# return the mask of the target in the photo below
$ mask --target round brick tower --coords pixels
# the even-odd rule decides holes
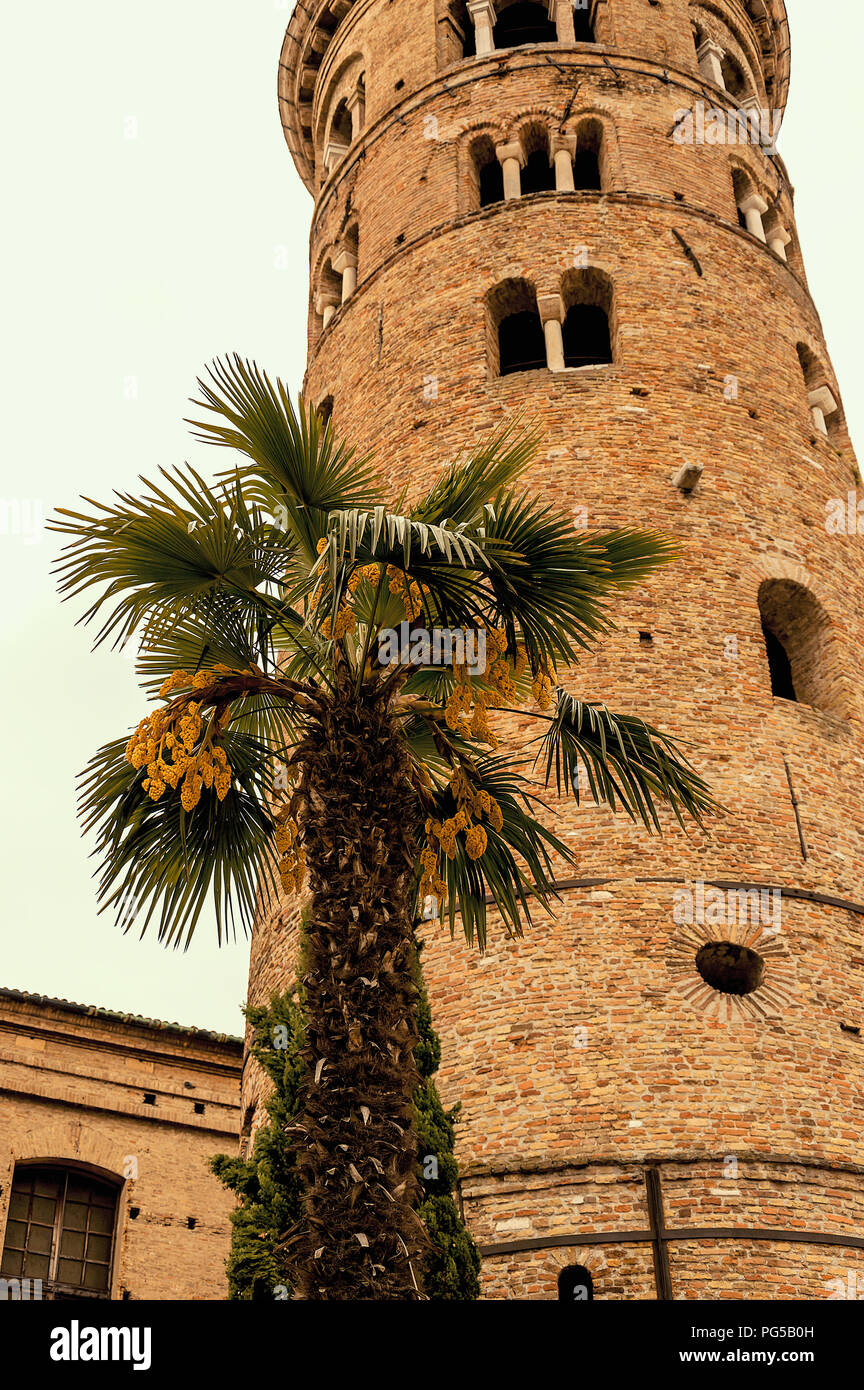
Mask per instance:
[[[684,557],[619,605],[617,632],[563,683],[691,741],[691,756],[728,811],[704,833],[682,833],[667,816],[662,837],[650,837],[604,806],[555,803],[556,829],[576,848],[579,868],[562,873],[558,911],[512,942],[493,926],[485,956],[432,927],[423,961],[444,1053],[439,1081],[445,1103],[459,1102],[463,1210],[483,1250],[485,1296],[600,1299],[813,1298],[864,1295],[864,1107],[859,1082],[864,1044],[864,823],[860,803],[864,612],[855,490],[859,480],[818,315],[807,290],[787,173],[771,141],[788,90],[789,38],[783,0],[549,0],[539,5],[485,0],[309,0],[292,15],[280,62],[281,119],[297,168],[313,196],[307,399],[331,413],[338,434],[374,453],[394,484],[423,480],[493,427],[521,412],[540,420],[545,431],[531,486],[590,530],[632,524],[663,528],[679,538]],[[291,977],[295,925],[287,902],[257,926],[249,994],[257,1002]],[[247,1068],[246,1121],[254,1126],[260,1078]]]

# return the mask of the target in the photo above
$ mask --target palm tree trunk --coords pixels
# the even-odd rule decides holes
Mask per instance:
[[[347,673],[296,755],[303,768],[305,843],[312,903],[300,975],[307,1018],[308,1077],[297,1121],[299,1174],[305,1190],[305,1222],[295,1241],[295,1289],[299,1298],[331,1300],[412,1300],[417,1298],[425,1232],[415,1210],[419,1198],[412,1096],[418,1077],[415,1060],[417,991],[411,977],[414,942],[410,906],[417,856],[417,804],[408,777],[407,754],[386,706],[356,697]]]

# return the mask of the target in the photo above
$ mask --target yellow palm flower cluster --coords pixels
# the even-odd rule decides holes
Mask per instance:
[[[335,624],[329,614],[321,624],[321,633],[328,640],[336,640],[356,630],[357,620],[353,607],[354,596],[365,581],[374,586],[378,584],[384,571],[389,582],[389,592],[401,600],[409,621],[415,620],[423,612],[423,597],[429,592],[427,587],[412,580],[401,570],[394,566],[387,566],[385,572],[381,564],[375,562],[355,568],[348,579],[346,596],[336,615]],[[309,605],[312,612],[317,610],[321,597],[327,586],[326,580],[322,580],[310,597]],[[317,544],[319,555],[327,546],[323,537]]]
[[[146,768],[147,776],[141,785],[151,800],[158,801],[169,786],[173,791],[181,784],[181,804],[188,813],[200,802],[202,789],[214,789],[219,800],[223,802],[230,789],[233,774],[225,750],[214,741],[218,731],[215,721],[202,741],[203,722],[199,702],[189,699],[144,717],[126,745],[125,758],[135,769]],[[214,682],[214,672],[200,672],[191,677],[183,670],[172,673],[159,692],[164,695],[180,687],[191,685],[201,688]]]
[[[462,767],[457,767],[450,777],[450,789],[460,809],[464,814],[466,825],[470,829],[472,815],[478,821],[484,814],[494,829],[499,832],[503,825],[503,817],[499,803],[484,789],[474,787]]]
[[[487,832],[479,822],[484,815],[494,830],[499,831],[503,828],[503,815],[499,804],[486,790],[474,788],[463,768],[459,767],[452,773],[450,787],[458,805],[455,815],[441,822],[429,817],[425,824],[427,843],[420,855],[423,869],[419,892],[422,897],[431,894],[443,902],[446,892],[446,885],[438,873],[439,852],[443,852],[451,861],[456,855],[458,834],[464,834],[465,852],[472,861],[480,858],[486,851],[488,844]]]
[[[328,640],[337,640],[356,630],[357,620],[352,606],[353,598],[363,581],[375,584],[379,581],[383,567],[376,563],[356,568],[349,577],[347,584],[347,594],[336,615],[335,625],[330,614],[321,623],[321,634]],[[322,595],[328,589],[328,581],[323,578],[309,598],[309,607],[311,612],[317,611]],[[326,549],[327,541],[323,536],[317,543],[317,550],[319,555]]]
[[[275,836],[276,849],[280,856],[279,865],[279,876],[284,891],[300,893],[305,879],[306,859],[305,852],[299,843],[299,828],[296,821],[289,814],[278,825]]]
[[[423,870],[419,887],[419,895],[421,900],[430,895],[436,898],[442,911],[447,894],[447,885],[438,872],[438,851],[428,843],[421,852],[421,862]]]
[[[495,692],[472,688],[465,666],[454,666],[455,686],[445,705],[445,721],[450,729],[465,734],[494,748],[498,747],[498,740],[489,723],[488,712],[500,703]]]
[[[501,695],[496,691],[472,687],[465,665],[454,665],[454,689],[446,701],[444,711],[445,722],[450,729],[467,735],[494,748],[498,748],[498,739],[489,722],[488,713],[502,704]],[[492,667],[497,666],[504,658],[498,658]]]
[[[495,748],[499,747],[499,741],[489,722],[489,712],[520,700],[516,682],[521,679],[528,667],[528,658],[524,645],[517,646],[515,657],[508,656],[506,634],[503,629],[488,628],[486,632],[486,649],[491,660],[485,678],[494,689],[474,688],[465,666],[454,665],[454,688],[444,705],[444,718],[448,727]],[[532,695],[542,711],[551,707],[553,685],[557,677],[552,663],[547,661],[535,675],[532,684]]]
[[[321,624],[322,635],[327,639],[338,640],[347,633],[352,633],[356,628],[356,615],[350,605],[346,602],[337,611],[335,627],[329,614]]]
[[[387,576],[389,580],[389,592],[401,600],[409,621],[416,619],[423,611],[423,598],[428,589],[410,578],[401,570],[391,565],[387,567]]]
[[[232,668],[222,664],[217,664],[211,670],[201,669],[190,675],[185,669],[176,670],[164,681],[159,693],[161,698],[166,698],[175,691],[187,687],[194,689],[202,689],[215,683],[219,675],[232,674]]]
[[[535,674],[532,684],[532,694],[542,711],[548,710],[552,702],[552,689],[556,676],[555,668],[549,662]]]
[[[378,584],[382,571],[382,566],[376,562],[356,568],[349,577],[347,587],[351,594],[355,594],[363,582],[367,582],[374,586]]]

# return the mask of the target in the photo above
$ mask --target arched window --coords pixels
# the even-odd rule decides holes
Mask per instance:
[[[595,43],[594,29],[591,14],[592,0],[576,0],[573,12],[575,43]]]
[[[523,0],[516,0],[501,10],[493,31],[495,49],[503,49],[527,44],[558,43],[557,26],[550,19],[546,5],[538,3],[528,3]]]
[[[749,96],[758,96],[761,73],[759,49],[745,41],[742,33],[737,31],[712,5],[704,8],[710,12],[710,17],[700,17],[700,21],[693,26],[694,43],[699,70],[704,78],[727,93],[735,101],[742,102]]]
[[[613,363],[610,321],[612,306],[612,289],[610,280],[601,272],[590,269],[568,272],[564,279],[563,296],[566,315],[563,327],[564,356],[565,366],[569,368]]]
[[[772,693],[775,697],[797,702],[842,717],[846,709],[845,684],[840,663],[840,649],[832,633],[830,619],[822,606],[809,589],[792,580],[779,578],[764,581],[757,594]]]
[[[514,279],[502,282],[489,295],[488,304],[492,374],[501,376],[546,368],[547,363],[545,338],[534,288],[527,281]]]
[[[558,1277],[558,1300],[570,1302],[575,1301],[593,1301],[594,1296],[592,1276],[586,1266],[575,1264],[561,1270]]]
[[[474,142],[471,152],[474,170],[476,205],[480,207],[488,206],[504,200],[503,171],[490,136],[483,136]]]
[[[545,127],[539,124],[532,124],[524,133],[522,142],[526,158],[521,175],[521,191],[523,196],[534,193],[555,190],[555,175],[550,154],[548,133]]]
[[[73,1168],[18,1165],[13,1177],[0,1274],[3,1278],[34,1279],[42,1280],[42,1297],[58,1299],[109,1298],[110,1291],[118,1186]]]
[[[317,408],[317,412],[324,426],[330,423],[332,416],[334,401],[332,395],[324,398],[319,404]]]
[[[593,118],[579,125],[577,136],[577,146],[573,161],[574,183],[576,191],[602,191],[601,164],[603,131],[601,122]]]

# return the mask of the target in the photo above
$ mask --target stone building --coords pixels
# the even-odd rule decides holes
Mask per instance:
[[[728,812],[704,833],[683,833],[665,816],[663,837],[650,837],[602,804],[555,805],[556,828],[578,851],[579,871],[562,876],[556,919],[539,918],[520,942],[495,931],[484,957],[434,930],[423,960],[443,1052],[441,1092],[464,1107],[459,1136],[464,1210],[483,1250],[485,1296],[607,1299],[822,1298],[864,1276],[864,1168],[861,740],[864,613],[855,490],[860,482],[819,317],[808,291],[788,174],[772,143],[789,84],[789,36],[783,0],[515,0],[310,0],[293,12],[278,70],[281,119],[296,166],[313,198],[307,395],[360,450],[373,449],[394,482],[425,479],[485,433],[521,412],[542,421],[544,436],[531,483],[580,527],[655,526],[678,537],[682,559],[618,606],[618,630],[563,680],[570,691],[644,717],[684,739]],[[252,950],[251,1002],[286,984],[295,936],[287,903],[258,926]],[[260,1077],[249,1067],[243,1104],[249,1126],[260,1120]]]
[[[208,1170],[210,1155],[236,1151],[239,1127],[239,1096],[242,1044],[237,1038],[0,988],[0,1298],[224,1299],[227,1295],[225,1272],[233,1198]]]

